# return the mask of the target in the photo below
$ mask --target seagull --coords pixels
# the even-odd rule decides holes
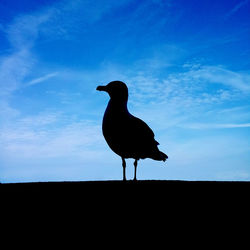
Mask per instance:
[[[134,181],[137,181],[136,176],[137,164],[140,159],[150,158],[155,160],[164,161],[169,157],[158,149],[159,143],[154,138],[154,134],[150,127],[145,122],[129,113],[127,106],[128,98],[128,89],[125,83],[121,81],[113,81],[104,86],[99,86],[95,89],[99,91],[104,91],[108,93],[110,97],[110,99],[103,117],[102,128],[103,135],[108,145],[115,153],[121,157],[123,170],[123,181],[126,181],[126,158],[134,158]]]

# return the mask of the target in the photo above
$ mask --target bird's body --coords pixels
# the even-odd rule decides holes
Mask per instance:
[[[105,112],[103,119],[103,124],[102,126],[103,134],[108,144],[113,151],[117,154],[124,158],[133,158],[138,160],[147,158],[157,158],[157,147],[158,143],[154,139],[154,134],[147,124],[138,118],[130,114],[126,107],[118,106],[110,100]]]
[[[124,170],[123,174],[125,175],[125,169],[126,165],[125,158],[135,158],[135,180],[136,178],[136,173],[137,161],[140,159],[151,158],[155,160],[164,161],[169,157],[159,150],[158,147],[159,143],[154,139],[154,134],[150,127],[146,123],[140,119],[130,114],[127,108],[128,92],[126,85],[123,82],[117,81],[109,83],[107,86],[100,86],[96,89],[108,92],[111,97],[105,112],[103,119],[102,128],[103,134],[107,143],[112,150],[117,154],[122,157]],[[126,178],[124,175],[123,177],[125,180]]]

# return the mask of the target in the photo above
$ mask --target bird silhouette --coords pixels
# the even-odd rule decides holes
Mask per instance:
[[[111,149],[122,158],[123,176],[123,180],[126,181],[126,158],[131,158],[135,159],[134,164],[134,180],[136,180],[137,163],[139,159],[151,158],[160,161],[164,161],[169,157],[158,149],[159,143],[154,138],[154,134],[150,127],[145,122],[129,113],[127,106],[128,96],[128,89],[125,83],[118,81],[113,81],[104,86],[98,86],[96,90],[100,91],[104,91],[108,93],[110,97],[110,99],[103,117],[102,130],[105,140]]]

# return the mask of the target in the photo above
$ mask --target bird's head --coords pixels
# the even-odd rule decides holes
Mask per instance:
[[[113,81],[104,86],[98,86],[96,90],[101,91],[103,91],[107,92],[112,100],[123,101],[127,101],[128,97],[128,89],[126,85],[126,84],[121,81]]]

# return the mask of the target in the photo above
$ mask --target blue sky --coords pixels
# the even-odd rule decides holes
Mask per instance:
[[[97,85],[114,80],[123,80],[129,86],[129,101],[128,105],[130,112],[147,122],[154,131],[161,150],[169,155],[169,160],[165,163],[148,159],[140,161],[138,167],[138,179],[224,180],[250,180],[250,0],[244,0],[150,0],[141,1],[123,0],[95,0],[63,0],[59,1],[45,0],[0,1],[0,182],[7,182],[122,179],[121,159],[108,148],[101,132],[102,117],[108,101],[108,96],[95,90]],[[133,161],[128,159],[127,175],[129,179],[133,178]]]

